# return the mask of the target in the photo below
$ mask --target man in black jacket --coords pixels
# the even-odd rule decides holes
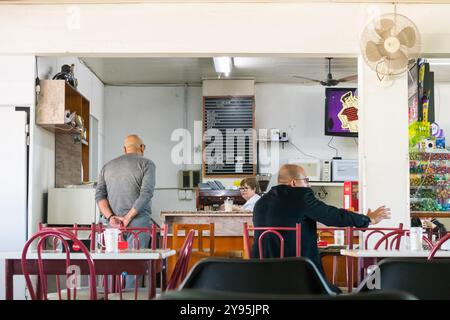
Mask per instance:
[[[368,210],[367,215],[358,214],[328,205],[317,199],[309,185],[309,181],[303,168],[297,165],[289,164],[281,167],[279,172],[278,183],[256,203],[253,213],[253,223],[255,227],[279,226],[284,227],[295,227],[295,223],[301,223],[301,255],[312,260],[319,270],[324,273],[317,245],[317,222],[330,226],[341,227],[353,226],[358,227],[366,227],[370,224],[375,224],[384,219],[390,218],[390,209],[381,206],[374,211]],[[274,234],[267,234],[263,239],[263,253],[265,257],[280,257],[280,241]],[[285,257],[295,257],[295,231],[285,231],[281,233],[285,240]],[[253,241],[252,258],[259,257],[257,240]],[[254,239],[259,238],[261,231],[255,231]]]

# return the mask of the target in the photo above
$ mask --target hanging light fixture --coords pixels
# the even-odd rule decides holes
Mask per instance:
[[[231,71],[232,67],[232,58],[230,57],[215,57],[213,58],[215,71],[218,73],[222,73],[227,77],[228,77]]]

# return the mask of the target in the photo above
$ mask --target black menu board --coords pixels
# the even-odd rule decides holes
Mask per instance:
[[[255,175],[255,141],[256,137],[254,133],[254,96],[233,96],[231,97],[204,97],[203,116],[203,132],[204,136],[203,149],[203,175],[206,177],[227,177],[251,175]]]

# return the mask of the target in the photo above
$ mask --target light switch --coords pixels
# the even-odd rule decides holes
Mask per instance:
[[[178,190],[178,199],[181,200],[185,200],[186,198],[186,191],[184,190]]]
[[[193,197],[192,192],[192,190],[186,190],[185,193],[185,199],[188,200],[192,200],[192,195]]]

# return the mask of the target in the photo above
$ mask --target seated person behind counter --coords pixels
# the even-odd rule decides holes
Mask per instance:
[[[254,207],[256,203],[261,197],[256,193],[260,190],[256,178],[244,178],[240,183],[240,192],[242,197],[247,201],[243,206],[233,205],[232,211],[252,212]],[[224,210],[224,205],[221,205],[220,210]]]

